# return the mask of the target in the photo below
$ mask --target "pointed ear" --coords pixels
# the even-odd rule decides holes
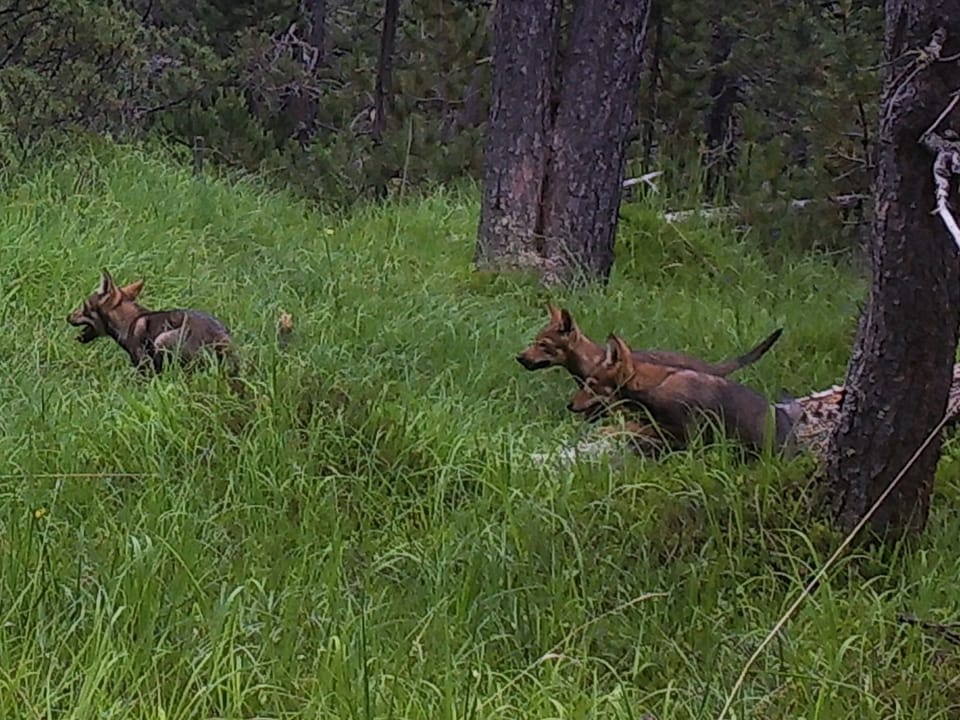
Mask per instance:
[[[559,331],[563,334],[572,334],[578,331],[578,328],[570,313],[565,309],[561,309],[559,319]]]
[[[547,307],[551,322],[555,324],[559,324],[561,319],[561,310],[556,306],[548,302]]]
[[[604,364],[610,367],[627,366],[632,365],[632,353],[629,347],[622,338],[615,334],[610,334],[608,337],[605,356],[604,360]]]
[[[622,338],[617,335],[614,335],[614,339],[617,347],[618,348],[619,362],[626,365],[632,365],[632,352],[630,348]]]
[[[616,342],[616,336],[612,334],[608,336],[604,354],[603,365],[609,367],[615,366],[619,361],[619,348]]]
[[[635,361],[631,349],[621,337],[615,335],[615,339],[618,349],[619,360],[617,368],[621,382],[627,382],[628,378],[633,375],[635,368]]]
[[[106,295],[111,293],[115,288],[114,282],[109,272],[104,269],[101,273],[100,283],[97,292],[101,295]]]
[[[142,290],[144,285],[144,279],[140,279],[124,287],[120,288],[120,292],[129,300],[136,300]]]

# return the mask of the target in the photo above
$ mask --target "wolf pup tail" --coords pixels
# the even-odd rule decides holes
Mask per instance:
[[[714,374],[722,376],[726,376],[737,370],[754,363],[767,353],[772,346],[776,343],[782,334],[784,328],[778,328],[760,343],[746,353],[740,356],[716,365]]]

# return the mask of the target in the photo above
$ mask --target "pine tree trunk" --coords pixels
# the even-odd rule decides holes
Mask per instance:
[[[608,280],[613,264],[615,239],[628,144],[633,137],[639,97],[643,45],[649,5],[647,0],[596,0],[576,3],[561,78],[559,107],[553,130],[543,206],[543,231],[546,255],[554,262],[547,282],[568,281],[581,278]]]
[[[539,232],[540,209],[546,172],[551,114],[550,104],[555,65],[559,24],[560,0],[527,3],[523,0],[499,0],[495,3],[490,108],[485,140],[483,194],[475,262],[479,269],[541,268],[543,244]]]
[[[582,278],[607,280],[611,271],[627,146],[634,133],[648,0],[582,0],[575,4],[560,77],[555,70],[558,43],[560,2],[529,3],[518,0],[502,0],[495,7],[491,106],[485,146],[484,194],[475,260],[479,269],[531,268],[547,283],[566,282]],[[555,77],[560,84],[556,94],[550,91]]]
[[[378,61],[375,88],[375,101],[374,116],[372,126],[372,134],[375,141],[380,141],[386,126],[386,114],[392,91],[392,66],[397,25],[399,0],[385,0],[380,49]]]
[[[868,301],[861,320],[846,380],[847,392],[826,467],[828,485],[840,528],[849,531],[865,514],[939,423],[945,411],[956,349],[960,301],[960,257],[940,218],[929,213],[935,203],[931,155],[917,141],[940,113],[960,83],[960,67],[955,63],[938,62],[911,75],[918,51],[927,45],[938,25],[948,30],[943,57],[960,51],[960,0],[888,0],[885,9],[885,79],[877,153],[876,205],[873,232],[873,276]],[[941,442],[939,432],[869,522],[878,535],[898,535],[924,529]]]

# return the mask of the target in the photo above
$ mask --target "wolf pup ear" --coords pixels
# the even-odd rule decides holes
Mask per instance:
[[[577,329],[574,321],[570,313],[565,309],[560,309],[560,332],[564,334],[571,334]]]
[[[551,322],[559,324],[561,319],[561,312],[560,308],[548,302],[547,307]]]
[[[100,283],[97,292],[101,295],[108,295],[115,287],[114,282],[109,272],[104,269],[101,273]]]
[[[629,347],[622,338],[615,334],[609,334],[607,341],[604,364],[610,367],[614,367],[622,364],[626,364],[630,362],[632,358],[631,351]]]
[[[634,371],[635,363],[631,349],[623,339],[617,335],[612,336],[616,347],[616,363],[615,365],[616,371],[624,376],[630,376]]]
[[[121,293],[129,300],[136,300],[143,288],[145,280],[140,279],[120,289]]]
[[[608,336],[604,356],[603,365],[610,367],[614,366],[619,360],[619,348],[616,342],[616,336],[612,334]]]
[[[625,341],[619,335],[614,335],[614,341],[617,347],[618,357],[618,362],[623,363],[628,363],[632,358],[632,351]]]

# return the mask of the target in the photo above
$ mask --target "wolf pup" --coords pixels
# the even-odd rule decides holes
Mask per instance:
[[[562,366],[579,381],[583,381],[604,358],[604,349],[583,334],[567,310],[548,304],[550,319],[548,323],[536,336],[532,344],[516,356],[517,361],[525,368],[532,371],[554,366]],[[718,376],[724,376],[755,362],[766,353],[782,334],[782,328],[776,330],[754,348],[738,357],[714,364],[683,353],[663,350],[635,350],[631,353],[637,362],[686,368]]]
[[[774,406],[754,390],[726,378],[690,369],[638,361],[621,337],[610,335],[603,359],[569,403],[568,410],[586,414],[594,413],[597,405],[608,406],[619,401],[632,406],[646,409],[655,424],[663,431],[669,445],[674,448],[686,447],[694,429],[711,415],[720,421],[726,432],[737,439],[750,450],[758,451],[767,446],[777,450],[788,449],[792,442],[792,430],[796,417],[788,408],[781,405]]]
[[[168,359],[177,358],[183,367],[190,367],[206,350],[210,350],[221,364],[227,362],[231,371],[236,370],[232,339],[228,330],[218,319],[199,311],[187,309],[151,311],[136,303],[145,282],[140,280],[123,287],[118,287],[108,272],[103,269],[99,287],[75,310],[67,318],[68,323],[82,329],[76,340],[82,343],[89,343],[103,336],[110,336],[127,352],[133,365],[142,373],[161,372]]]

